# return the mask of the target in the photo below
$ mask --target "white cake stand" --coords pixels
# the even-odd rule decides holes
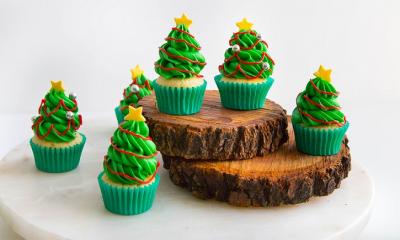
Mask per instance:
[[[27,142],[15,147],[0,163],[0,213],[11,228],[26,239],[150,239],[311,239],[351,239],[359,235],[369,219],[373,197],[373,185],[371,179],[358,163],[353,161],[350,176],[342,182],[342,186],[329,196],[316,198],[304,204],[271,208],[237,208],[221,202],[200,200],[170,182],[167,172],[160,167],[161,182],[153,208],[144,214],[136,216],[121,216],[110,213],[104,209],[96,177],[102,169],[102,160],[107,148],[109,139],[116,126],[115,119],[108,117],[85,122],[85,127],[81,130],[87,135],[87,141],[78,170],[62,174],[52,174],[40,172],[35,168],[32,154]]]

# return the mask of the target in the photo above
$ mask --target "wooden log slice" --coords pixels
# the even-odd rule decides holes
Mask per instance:
[[[277,206],[283,204],[296,204],[306,201],[313,196],[321,196],[330,194],[339,187],[342,180],[347,177],[351,167],[351,158],[347,138],[344,139],[340,153],[332,156],[313,156],[300,153],[296,149],[293,130],[290,123],[289,132],[289,141],[281,147],[281,149],[267,156],[244,160],[230,161],[188,161],[182,158],[163,155],[164,165],[169,171],[170,178],[174,184],[188,189],[194,196],[204,199],[214,199],[227,202],[237,206]]]
[[[166,155],[174,157],[179,157],[183,159],[212,160],[246,159],[258,156],[264,156],[276,150],[288,140],[286,111],[279,105],[267,99],[265,105],[262,109],[251,111],[238,111],[226,109],[222,107],[218,91],[217,90],[206,91],[202,108],[200,112],[194,115],[182,116],[171,115],[160,113],[156,107],[154,96],[150,96],[141,100],[143,111],[150,129],[150,134],[156,144],[159,151]]]

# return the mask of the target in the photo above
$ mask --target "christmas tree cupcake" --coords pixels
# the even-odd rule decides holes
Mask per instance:
[[[120,102],[119,106],[115,107],[115,112],[117,119],[119,125],[121,123],[128,112],[128,106],[139,107],[139,101],[144,97],[152,94],[152,82],[145,77],[142,70],[138,64],[134,69],[131,69],[132,81],[128,87],[124,89],[123,94],[123,98]]]
[[[105,208],[114,213],[124,215],[133,215],[142,213],[151,208],[159,182],[160,177],[156,174],[159,164],[156,158],[157,152],[156,147],[149,135],[149,129],[142,114],[142,107],[136,108],[129,106],[129,111],[124,120],[115,131],[111,139],[111,143],[109,147],[103,163],[104,171],[99,174],[98,179]]]
[[[204,56],[200,52],[200,46],[188,29],[192,22],[184,13],[181,18],[175,18],[176,25],[165,40],[168,41],[159,48],[159,53],[160,59],[155,64],[155,71],[159,74],[159,78],[154,81],[153,85],[156,96],[158,108],[160,112],[177,115],[189,115],[199,112],[202,104],[205,90],[207,84],[200,72],[206,64]]]
[[[314,74],[315,78],[310,80],[307,85],[305,90],[298,95],[296,101],[297,107],[293,110],[292,121],[295,134],[297,150],[312,155],[332,155],[337,154],[340,150],[345,133],[349,126],[344,115],[341,111],[337,99],[338,93],[331,83],[331,70],[320,66],[319,70]]]
[[[78,166],[83,148],[86,140],[85,136],[77,131],[82,123],[81,115],[77,114],[78,108],[76,98],[76,94],[72,93],[66,96],[62,81],[51,81],[52,87],[41,102],[38,112],[40,116],[36,116],[31,119],[33,123],[32,128],[34,132],[34,137],[30,139],[30,143],[34,156],[36,168],[45,172],[55,173],[66,172],[74,169]]]
[[[255,30],[252,30],[252,23],[249,23],[245,18],[240,22],[236,23],[240,31],[233,34],[229,42],[230,47],[226,50],[224,63],[218,67],[221,74],[214,78],[219,89],[222,105],[226,108],[241,110],[250,110],[262,108],[265,102],[266,96],[274,81],[271,77],[274,67],[274,62],[267,51],[268,45]]]

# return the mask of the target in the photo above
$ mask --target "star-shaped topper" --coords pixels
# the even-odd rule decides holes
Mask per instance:
[[[318,77],[326,81],[330,82],[331,80],[331,71],[333,70],[329,69],[325,69],[321,64],[317,72],[314,73],[314,76]]]
[[[246,18],[243,18],[242,21],[236,23],[236,25],[239,29],[240,30],[251,30],[251,29],[253,25],[252,23],[248,22]]]
[[[188,18],[185,14],[182,14],[181,18],[174,18],[175,20],[176,26],[180,25],[182,24],[186,26],[186,28],[190,28],[188,27],[192,24],[192,20]]]
[[[129,113],[125,116],[124,120],[129,121],[145,121],[145,119],[143,115],[142,114],[142,107],[134,108],[136,107],[129,106]]]
[[[56,80],[51,80],[52,89],[59,91],[64,91],[63,82],[62,80],[54,81]]]
[[[143,74],[144,70],[139,67],[141,66],[137,65],[136,64],[135,68],[134,68],[130,70],[132,75],[132,79],[135,79]]]

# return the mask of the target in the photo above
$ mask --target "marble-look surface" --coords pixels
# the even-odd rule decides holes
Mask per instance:
[[[51,174],[39,172],[35,168],[32,155],[27,141],[13,149],[0,163],[0,212],[6,222],[18,233],[27,239],[131,239],[139,237],[145,239],[217,239],[351,239],[359,234],[367,222],[370,215],[373,196],[373,187],[370,178],[357,162],[353,162],[353,167],[349,177],[342,182],[342,187],[327,197],[315,198],[304,204],[274,208],[239,208],[215,201],[205,201],[194,198],[188,192],[175,186],[170,182],[166,171],[160,167],[161,182],[153,208],[143,215],[129,217],[114,215],[104,209],[96,179],[97,175],[101,170],[101,163],[108,144],[109,137],[115,127],[115,122],[101,121],[87,121],[85,125],[90,127],[82,129],[88,138],[79,168],[73,172],[61,174]]]

